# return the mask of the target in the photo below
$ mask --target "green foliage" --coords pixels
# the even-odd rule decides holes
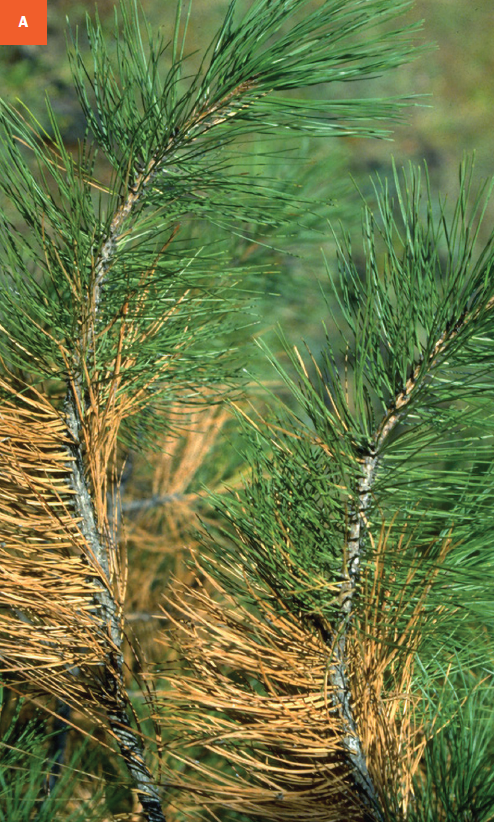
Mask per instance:
[[[451,820],[491,820],[494,797],[493,772],[492,766],[494,754],[492,739],[492,688],[471,680],[462,682],[461,690],[449,688],[449,693],[443,692],[447,702],[453,703],[444,706],[444,714],[454,717],[432,742],[425,755],[425,774],[417,780],[416,792],[417,804],[410,816],[411,820],[422,820],[426,822],[438,819]],[[459,692],[467,694],[464,703],[460,703]]]
[[[71,822],[80,822],[89,818],[95,822],[106,817],[103,799],[104,786],[94,789],[94,778],[80,767],[94,766],[95,761],[85,756],[86,745],[82,744],[79,749],[65,765],[52,790],[48,791],[50,764],[47,743],[54,740],[54,734],[47,735],[43,716],[39,713],[35,717],[19,727],[14,722],[10,730],[0,743],[0,822],[27,822],[35,819],[40,822],[62,818]],[[88,793],[85,782],[91,782],[91,799],[86,802],[80,797]]]
[[[475,244],[486,199],[484,189],[470,196],[472,167],[467,162],[460,173],[460,195],[450,220],[420,183],[420,170],[411,169],[401,182],[397,172],[393,195],[386,184],[377,183],[378,215],[365,208],[363,226],[365,271],[357,254],[353,255],[349,236],[341,243],[338,278],[327,268],[331,290],[326,299],[331,313],[326,347],[317,358],[309,353],[306,366],[298,350],[283,342],[292,366],[290,372],[265,351],[297,402],[299,411],[279,410],[263,424],[255,415],[249,424],[254,480],[232,517],[258,544],[283,543],[283,534],[290,532],[294,552],[290,559],[305,569],[327,574],[335,557],[339,568],[346,529],[345,513],[358,504],[359,486],[365,459],[373,459],[371,497],[365,510],[368,518],[375,510],[374,530],[384,516],[400,532],[405,526],[413,529],[416,548],[437,538],[438,544],[454,528],[456,548],[449,553],[448,567],[462,569],[462,581],[457,592],[465,597],[464,607],[489,620],[493,617],[484,592],[483,577],[491,566],[487,535],[491,533],[492,461],[492,372],[493,236],[480,251]],[[255,562],[277,562],[264,548]],[[246,504],[249,518],[239,512]]]
[[[405,790],[378,765],[379,734],[367,752],[367,764],[381,800],[375,818],[390,820],[488,820],[492,809],[492,746],[488,720],[493,710],[492,657],[494,602],[489,584],[493,567],[492,538],[494,290],[494,234],[480,247],[477,241],[492,184],[473,188],[471,161],[465,161],[460,170],[459,195],[455,204],[436,203],[418,168],[395,174],[392,183],[376,182],[377,210],[363,209],[364,266],[347,235],[339,245],[339,272],[336,278],[328,265],[330,319],[326,348],[316,357],[285,346],[291,366],[288,370],[261,345],[297,403],[284,406],[272,396],[269,414],[236,412],[245,436],[245,459],[251,466],[251,478],[230,501],[216,498],[217,507],[231,524],[235,537],[220,553],[211,544],[208,571],[238,604],[275,609],[281,619],[288,613],[327,642],[329,678],[346,675],[358,722],[374,722],[370,714],[360,715],[361,691],[335,655],[335,637],[343,636],[349,656],[344,665],[351,672],[354,629],[364,658],[387,645],[394,659],[381,682],[377,658],[367,671],[368,683],[390,704],[398,677],[410,667],[409,698],[415,700],[413,740],[427,740],[422,757],[409,764],[411,781]],[[267,700],[271,692],[260,675],[258,685]],[[270,640],[259,633],[259,653]],[[362,765],[353,763],[358,776],[365,773]]]
[[[280,136],[286,125],[318,134],[353,133],[352,119],[376,119],[400,109],[397,101],[300,101],[275,96],[278,91],[325,82],[340,81],[392,67],[414,54],[407,32],[373,34],[364,46],[353,39],[353,32],[387,22],[408,6],[373,0],[362,9],[360,3],[328,3],[300,18],[306,3],[259,3],[236,23],[236,3],[231,3],[223,26],[211,46],[196,78],[184,77],[186,24],[181,32],[182,5],[178,4],[169,71],[161,72],[166,46],[161,34],[154,36],[141,20],[136,4],[121,7],[122,28],[115,22],[116,51],[110,54],[98,20],[87,23],[93,65],[87,67],[75,34],[70,53],[74,85],[88,124],[88,136],[75,161],[64,145],[53,110],[47,101],[50,135],[33,116],[2,102],[0,168],[3,194],[17,211],[17,219],[2,216],[1,241],[5,265],[2,279],[3,329],[1,352],[8,362],[37,376],[65,379],[85,361],[90,369],[83,382],[93,381],[104,396],[116,348],[123,342],[119,376],[121,389],[135,397],[134,413],[182,391],[226,380],[236,366],[221,367],[222,342],[236,303],[223,282],[228,263],[223,246],[203,228],[191,236],[189,226],[200,218],[224,227],[242,224],[276,226],[286,221],[286,205],[300,212],[296,188],[243,174],[227,147],[249,134],[268,130]],[[93,177],[97,154],[113,169],[109,184],[101,185]],[[34,176],[25,154],[27,148],[35,159],[39,173]],[[149,379],[150,363],[161,364],[159,378]],[[126,317],[133,317],[133,334],[125,331]]]
[[[84,56],[77,31],[71,34],[68,58],[88,131],[75,157],[66,146],[49,101],[47,129],[28,111],[0,102],[0,188],[7,203],[0,214],[0,352],[2,508],[4,579],[0,649],[6,687],[25,687],[28,697],[57,696],[118,749],[117,760],[94,757],[87,766],[104,771],[105,789],[90,808],[64,808],[79,759],[73,760],[40,805],[39,791],[47,766],[39,728],[3,742],[14,776],[1,775],[6,819],[46,818],[130,814],[134,793],[148,822],[163,822],[162,802],[180,820],[184,793],[199,818],[221,808],[233,818],[411,821],[489,818],[492,748],[481,717],[492,712],[491,657],[494,601],[484,579],[492,572],[494,235],[477,248],[489,190],[473,191],[471,163],[462,164],[457,205],[436,202],[417,169],[375,184],[377,209],[363,208],[363,253],[353,251],[348,224],[331,237],[339,261],[327,264],[329,288],[325,349],[316,357],[285,345],[288,366],[259,344],[292,398],[285,406],[272,395],[266,413],[240,400],[235,411],[244,436],[242,458],[252,474],[228,501],[214,499],[225,524],[217,544],[204,539],[209,555],[207,585],[177,586],[170,619],[183,638],[179,658],[186,675],[170,673],[166,661],[150,672],[125,620],[127,574],[119,497],[138,451],[153,469],[151,504],[181,503],[202,475],[198,466],[215,438],[184,439],[182,448],[164,442],[163,428],[178,433],[181,414],[239,392],[250,369],[240,372],[246,318],[238,310],[243,290],[263,289],[284,251],[299,255],[342,190],[331,179],[338,161],[321,159],[305,177],[298,163],[286,169],[301,138],[385,135],[375,122],[399,115],[405,100],[341,99],[332,85],[373,77],[417,55],[409,40],[416,27],[390,27],[410,4],[385,0],[257,0],[241,15],[240,3],[231,0],[221,27],[193,72],[185,43],[191,6],[178,2],[171,40],[152,32],[135,2],[119,6],[111,48],[98,19],[86,21],[91,57]],[[133,673],[145,699],[134,711],[128,688]],[[141,563],[135,584],[150,592],[157,586]],[[174,459],[151,462],[150,453],[167,448]],[[135,532],[134,548],[157,545]],[[153,675],[166,692],[161,702],[153,690]],[[14,603],[16,579],[27,589]],[[140,475],[130,487],[147,487]]]

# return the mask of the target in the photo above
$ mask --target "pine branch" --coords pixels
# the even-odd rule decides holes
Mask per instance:
[[[474,733],[470,704],[477,718],[492,700],[491,646],[494,605],[484,585],[491,568],[493,476],[493,233],[481,247],[476,246],[491,184],[471,193],[471,163],[460,170],[460,195],[447,218],[444,205],[434,208],[428,186],[423,194],[419,169],[395,179],[395,201],[384,185],[378,192],[379,220],[367,209],[364,215],[365,274],[355,260],[349,241],[340,249],[339,281],[329,276],[344,345],[340,359],[328,334],[327,350],[305,363],[296,348],[289,353],[294,377],[262,346],[299,405],[297,411],[274,402],[271,415],[237,409],[247,438],[246,452],[253,472],[250,481],[230,500],[212,497],[235,535],[219,549],[205,537],[199,566],[216,596],[201,589],[198,580],[167,603],[167,618],[175,624],[176,642],[189,667],[183,675],[168,677],[176,706],[193,705],[195,716],[177,720],[176,757],[188,767],[180,784],[218,806],[278,820],[314,815],[317,819],[370,818],[394,822],[458,818],[459,808],[485,809],[492,801],[492,787],[481,788],[477,775],[490,767],[482,733]],[[187,748],[198,745],[226,759],[221,769],[187,756]],[[324,763],[311,749],[315,729],[326,738]],[[300,699],[314,708],[310,715],[292,705]],[[304,657],[301,649],[321,654],[324,663]],[[311,702],[314,691],[325,696],[317,707]],[[293,736],[283,734],[287,721],[292,729],[301,720]],[[466,773],[476,793],[463,789]],[[463,758],[463,740],[468,739],[468,756]],[[310,786],[302,780],[312,766]],[[348,808],[348,793],[359,804]],[[309,669],[316,681],[301,676]]]
[[[102,623],[105,628],[106,647],[102,649],[105,656],[104,687],[108,701],[107,711],[110,728],[117,742],[123,758],[135,783],[140,801],[149,822],[165,822],[161,806],[161,801],[151,773],[145,763],[142,743],[129,721],[127,713],[128,698],[126,694],[123,675],[124,661],[122,650],[123,635],[120,608],[112,592],[111,568],[108,554],[116,550],[105,545],[96,522],[93,505],[84,472],[84,464],[81,449],[82,434],[76,403],[67,399],[65,406],[67,426],[74,443],[71,447],[72,457],[72,486],[75,492],[74,507],[87,548],[86,556],[97,571],[99,591],[94,598],[101,614]]]
[[[125,547],[119,544],[117,449],[158,444],[156,434],[175,402],[210,401],[212,385],[218,394],[237,375],[229,360],[225,316],[231,307],[221,283],[225,255],[217,252],[215,236],[207,245],[194,223],[205,219],[223,230],[242,220],[271,229],[292,220],[306,205],[293,191],[245,176],[233,160],[237,139],[253,133],[381,134],[361,122],[396,115],[402,105],[394,101],[313,101],[280,96],[284,92],[334,81],[345,82],[396,66],[416,53],[407,38],[414,27],[375,33],[361,43],[354,35],[396,17],[409,3],[374,0],[341,3],[329,0],[308,13],[305,0],[280,4],[259,0],[236,22],[234,0],[195,77],[182,80],[186,34],[180,37],[182,3],[178,3],[170,69],[160,76],[159,65],[165,47],[160,34],[143,43],[137,3],[121,5],[122,32],[115,23],[116,58],[111,58],[98,20],[87,25],[92,56],[85,62],[75,36],[70,57],[76,91],[95,143],[85,140],[76,162],[64,145],[52,107],[47,103],[50,135],[33,116],[1,103],[2,140],[0,185],[28,230],[25,235],[2,214],[1,231],[6,264],[1,288],[6,308],[0,328],[5,379],[1,378],[0,457],[2,476],[0,520],[5,530],[2,604],[7,614],[0,617],[0,651],[4,669],[35,692],[55,696],[66,706],[76,707],[98,727],[108,729],[132,778],[147,821],[164,822],[159,781],[145,761],[145,740],[130,702],[124,656]],[[336,761],[338,779],[321,795],[335,797],[359,819],[362,812],[360,798],[345,797],[340,784],[348,785],[347,762],[340,761],[341,738],[349,748],[356,726],[347,699],[346,658],[330,687],[332,701],[344,706],[332,716],[330,754],[317,754],[329,772]],[[352,613],[367,488],[361,486],[346,578],[338,590],[347,624]],[[281,641],[295,635],[301,661],[307,634],[288,616],[274,641],[283,668]],[[114,171],[110,186],[100,184],[92,175],[97,150]],[[377,802],[358,750],[351,761],[370,804]],[[317,689],[326,678],[323,642],[314,636],[313,653],[318,662]],[[295,746],[289,735],[280,734],[280,746],[297,778]],[[321,747],[321,735],[311,729],[308,739],[315,751]],[[347,656],[348,627],[339,638],[341,655]],[[24,157],[28,150],[38,166],[35,177]],[[157,500],[174,495],[170,488],[161,488]],[[299,694],[291,695],[295,706],[304,707]],[[319,595],[328,595],[323,574]],[[58,388],[50,395],[47,386],[55,380]],[[323,704],[314,691],[310,704]],[[207,453],[206,437],[198,451]]]
[[[347,669],[347,634],[352,617],[352,607],[354,598],[357,592],[365,531],[366,513],[370,503],[372,490],[372,480],[376,466],[376,457],[367,457],[362,460],[362,475],[357,482],[356,511],[349,516],[348,538],[342,573],[343,581],[340,586],[340,592],[338,597],[341,621],[336,642],[331,640],[332,660],[330,678],[335,690],[334,703],[343,719],[344,732],[343,743],[353,767],[355,780],[367,798],[378,819],[382,819],[378,806],[378,795],[368,770],[366,758],[355,719],[351,702],[351,690],[348,682]]]

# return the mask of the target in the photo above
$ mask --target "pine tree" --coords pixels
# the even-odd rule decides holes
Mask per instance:
[[[178,644],[188,662],[189,672],[172,680],[177,744],[190,769],[179,783],[208,806],[239,810],[242,818],[344,820],[489,820],[494,806],[492,771],[492,648],[493,606],[490,586],[492,470],[493,234],[479,248],[477,242],[489,190],[472,190],[472,162],[461,165],[459,200],[448,217],[446,205],[434,203],[427,180],[414,168],[377,187],[378,214],[365,207],[363,222],[365,268],[359,266],[348,237],[340,243],[339,277],[328,271],[331,294],[328,309],[341,334],[339,342],[328,333],[327,346],[318,358],[291,348],[291,371],[265,351],[297,401],[297,411],[274,402],[268,415],[237,410],[246,430],[246,454],[252,473],[242,492],[216,503],[236,534],[225,551],[206,544],[197,562],[198,582],[168,604]],[[209,753],[209,759],[186,751],[194,743]]]
[[[92,57],[85,59],[76,32],[69,50],[75,88],[89,127],[76,158],[67,150],[48,101],[46,129],[29,111],[1,102],[2,263],[0,333],[2,567],[0,650],[4,702],[0,726],[6,733],[11,693],[87,733],[105,753],[104,781],[121,783],[123,763],[146,820],[181,819],[188,813],[215,818],[221,807],[231,818],[404,819],[489,819],[491,802],[490,679],[491,600],[486,593],[490,498],[492,241],[475,257],[481,197],[468,216],[469,168],[463,169],[458,204],[451,220],[422,192],[417,172],[395,185],[402,223],[386,186],[379,196],[380,224],[365,211],[366,271],[359,270],[348,238],[340,242],[340,276],[330,281],[345,342],[343,373],[330,338],[321,360],[293,355],[296,377],[276,365],[301,410],[276,409],[258,418],[237,400],[252,477],[227,500],[216,498],[224,524],[202,548],[192,585],[175,586],[169,609],[185,672],[160,663],[157,642],[149,669],[125,612],[127,582],[135,569],[126,560],[125,517],[133,502],[144,511],[147,500],[121,501],[127,487],[140,488],[133,464],[155,450],[160,482],[148,502],[179,499],[210,443],[204,435],[194,458],[186,443],[176,460],[190,469],[181,483],[159,455],[166,438],[193,424],[199,407],[212,408],[199,424],[220,427],[220,399],[239,392],[242,359],[230,354],[232,334],[241,338],[236,279],[263,275],[268,257],[232,252],[231,234],[263,239],[295,231],[315,206],[297,186],[245,173],[254,135],[261,135],[264,156],[271,154],[268,139],[383,134],[374,122],[400,113],[399,101],[300,97],[300,90],[373,76],[414,56],[410,28],[388,26],[410,3],[385,0],[328,0],[324,2],[256,0],[241,17],[235,0],[195,74],[187,70],[186,31],[191,8],[178,4],[172,41],[152,33],[135,5],[121,4],[112,52],[98,20],[86,23]],[[57,809],[65,788],[55,756],[35,727],[24,732],[21,756],[47,757],[46,792],[2,776],[4,795],[21,797],[8,814],[69,817],[73,809]],[[17,740],[8,732],[2,744],[16,763]],[[133,700],[130,677],[134,674],[144,700]],[[104,182],[95,172],[104,165],[112,171]]]

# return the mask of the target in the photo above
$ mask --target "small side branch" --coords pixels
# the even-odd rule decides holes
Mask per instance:
[[[180,502],[190,498],[190,495],[186,495],[179,493],[171,493],[173,494],[154,495],[146,499],[137,499],[131,500],[122,504],[122,512],[126,514],[136,513],[141,514],[151,509],[163,506],[175,502]]]

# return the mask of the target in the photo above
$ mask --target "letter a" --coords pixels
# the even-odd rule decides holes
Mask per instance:
[[[28,24],[25,16],[23,15],[20,20],[18,27],[23,27],[21,26],[28,27]]]

